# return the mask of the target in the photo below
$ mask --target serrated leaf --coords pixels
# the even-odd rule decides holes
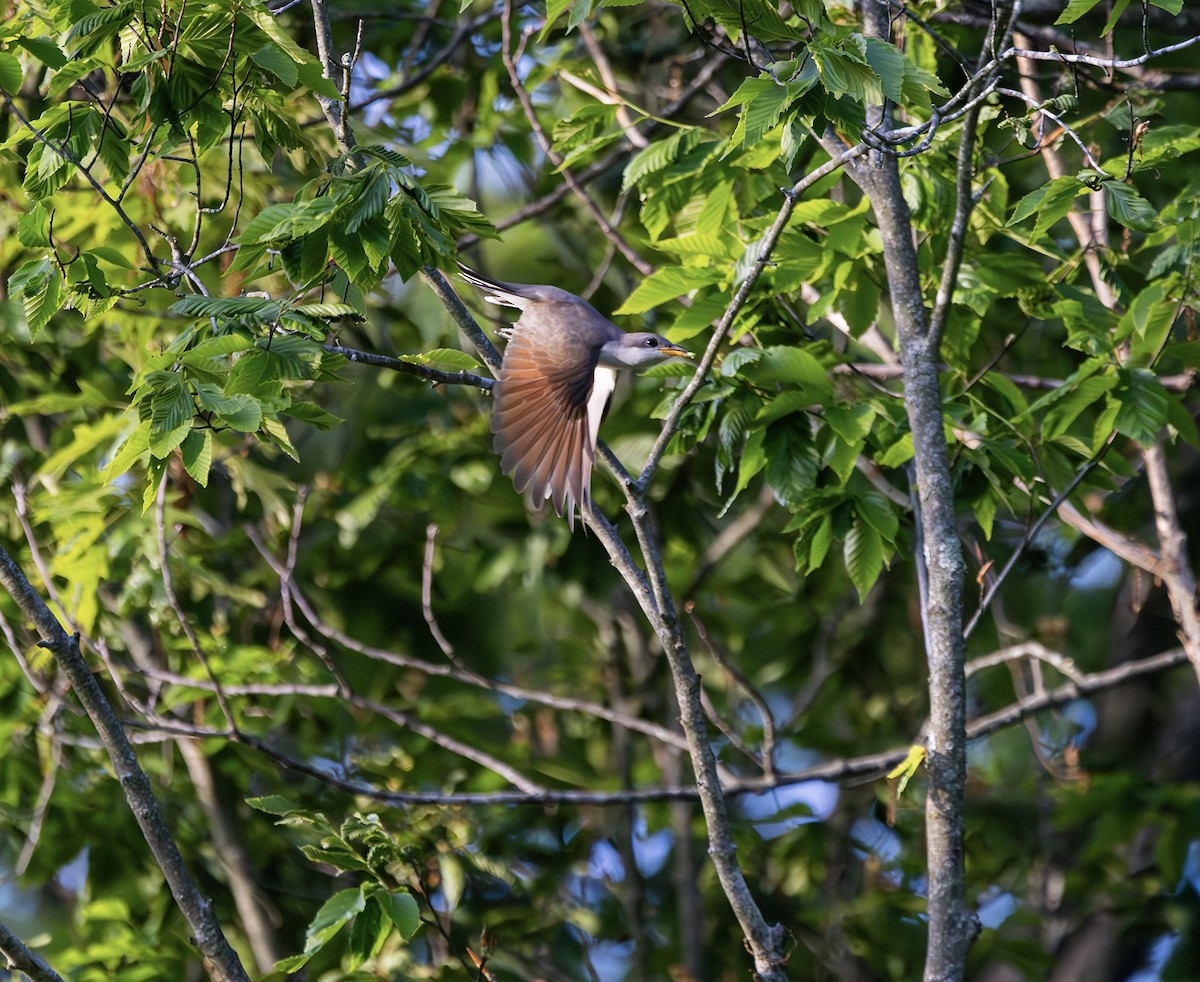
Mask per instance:
[[[18,239],[21,244],[29,248],[52,248],[52,243],[50,237],[50,210],[40,203],[35,203],[29,210],[21,215],[18,220]]]
[[[199,364],[210,359],[248,350],[253,347],[254,343],[253,339],[243,334],[229,334],[206,339],[180,356],[180,362],[187,364]]]
[[[186,472],[202,487],[206,487],[212,459],[212,430],[191,430],[181,444],[181,455]]]
[[[643,313],[659,305],[700,288],[720,281],[723,275],[719,270],[674,266],[669,266],[658,269],[643,279],[637,288],[614,313],[619,315]]]
[[[1030,408],[1036,419],[1040,414],[1043,439],[1055,440],[1063,436],[1079,416],[1087,409],[1100,403],[1104,396],[1118,384],[1115,375],[1107,374],[1085,378],[1074,384],[1069,384],[1049,395],[1056,397],[1052,400],[1041,399]]]
[[[352,887],[337,892],[322,905],[308,927],[305,953],[310,955],[319,950],[341,930],[353,917],[364,909],[365,901],[361,887]]]
[[[1133,365],[1148,365],[1157,354],[1168,336],[1180,305],[1168,296],[1166,285],[1160,282],[1152,284],[1140,292],[1130,305],[1118,324],[1116,339],[1121,342],[1132,337],[1130,353]]]
[[[233,394],[225,397],[220,403],[220,407],[217,411],[221,422],[230,428],[251,433],[258,431],[264,421],[264,417],[261,403],[250,394]]]
[[[1135,440],[1143,446],[1148,446],[1156,440],[1167,419],[1170,397],[1166,390],[1152,373],[1143,369],[1135,369],[1128,372],[1122,372],[1124,384],[1111,393],[1110,398],[1119,406],[1112,422],[1113,429]]]
[[[400,934],[403,940],[407,941],[414,936],[420,925],[420,912],[415,898],[407,892],[380,894],[376,898],[380,903],[385,912]]]
[[[879,533],[865,521],[856,516],[845,539],[843,555],[846,568],[862,602],[882,571],[884,563],[884,545]]]
[[[152,427],[149,438],[149,449],[152,457],[161,460],[177,449],[192,430],[191,420],[173,429],[156,432]]]
[[[853,503],[857,515],[877,532],[886,543],[893,543],[900,527],[899,520],[891,505],[883,495],[876,492],[868,492],[857,497]]]
[[[113,455],[104,471],[104,483],[108,484],[125,474],[133,464],[149,452],[150,423],[147,419],[128,435]]]
[[[272,396],[280,390],[281,369],[280,360],[263,350],[254,350],[240,357],[230,373],[225,389],[226,394],[247,394],[259,396]]]
[[[189,391],[177,373],[155,373],[156,379],[153,385],[154,390],[150,396],[152,448],[154,435],[175,429],[185,424],[190,425],[193,414],[193,402]]]
[[[281,816],[296,812],[305,811],[289,799],[280,795],[268,795],[264,796],[247,797],[244,802],[256,810],[273,815]]]
[[[1059,25],[1073,23],[1101,2],[1099,0],[1071,0],[1054,24]]]
[[[45,37],[16,37],[13,42],[32,54],[45,65],[56,70],[61,69],[67,65],[68,60],[65,54],[52,39]]]
[[[1112,31],[1118,21],[1128,7],[1131,0],[1116,0],[1112,7],[1110,15],[1101,33],[1102,38],[1108,36]]]
[[[1005,225],[1012,227],[1036,213],[1037,217],[1032,234],[1032,238],[1037,238],[1068,213],[1076,197],[1088,189],[1074,176],[1064,176],[1055,179],[1023,197],[1017,204],[1012,215]]]
[[[867,62],[878,77],[883,96],[899,104],[902,98],[904,82],[908,63],[903,53],[899,51],[895,45],[877,37],[866,37],[865,57]]]
[[[846,444],[856,444],[865,439],[870,432],[873,421],[877,414],[873,409],[866,405],[856,406],[833,406],[825,409],[823,417],[830,428]]]
[[[349,967],[354,970],[379,953],[393,927],[376,898],[371,898],[366,904],[364,910],[353,919],[348,945],[349,951]]]
[[[811,573],[818,569],[824,562],[833,539],[833,531],[832,516],[826,513],[818,522],[811,532],[807,533],[805,540],[797,541],[807,541],[808,552],[806,572]]]
[[[1153,206],[1130,185],[1119,181],[1105,180],[1103,185],[1107,210],[1114,220],[1123,226],[1138,231],[1152,231],[1158,226],[1158,215]]]
[[[19,60],[14,56],[6,52],[0,52],[0,89],[11,95],[16,95],[20,90],[22,79],[22,70]]]
[[[57,267],[46,258],[24,263],[9,278],[8,288],[10,295],[21,300],[32,340],[36,340],[41,331],[61,308],[64,296],[64,289],[61,275]]]
[[[479,366],[478,360],[470,354],[457,349],[438,348],[424,353],[409,355],[402,355],[399,360],[409,363],[425,366],[433,366],[451,371],[473,370]]]
[[[762,358],[755,362],[744,374],[759,384],[785,384],[801,386],[813,403],[822,402],[832,395],[832,387],[824,368],[816,358],[805,350],[796,346],[780,345],[764,349]]]
[[[287,415],[300,420],[320,430],[326,430],[335,425],[342,423],[344,419],[328,412],[314,403],[306,401],[295,401],[282,411]]]
[[[325,321],[340,320],[350,320],[356,322],[364,322],[367,318],[356,308],[348,304],[330,303],[315,303],[302,305],[294,308],[295,312],[311,318]]]
[[[881,101],[882,92],[880,78],[859,54],[824,43],[812,43],[809,50],[817,66],[822,84],[826,91],[836,97],[845,96],[857,103]]]
[[[184,298],[171,305],[169,312],[189,317],[223,317],[227,318],[240,317],[253,317],[267,323],[273,322],[278,318],[281,307],[280,303],[268,297],[215,297],[193,296]]]
[[[293,460],[299,462],[299,454],[293,446],[287,433],[285,425],[276,417],[264,414],[261,418],[261,429]]]
[[[250,55],[251,59],[262,68],[274,75],[290,89],[295,88],[297,84],[299,73],[295,61],[279,48],[268,43]]]

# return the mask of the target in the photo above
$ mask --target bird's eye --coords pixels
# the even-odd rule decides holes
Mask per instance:
[[[657,338],[653,337],[645,338],[644,344],[648,347],[653,348],[658,346]]]

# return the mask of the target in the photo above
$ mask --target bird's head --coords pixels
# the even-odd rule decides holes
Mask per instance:
[[[648,368],[661,363],[673,357],[690,358],[692,353],[656,334],[644,332],[623,334],[620,338],[608,341],[600,349],[599,363],[611,368],[638,369]]]

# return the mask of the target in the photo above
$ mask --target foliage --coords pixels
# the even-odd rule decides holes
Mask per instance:
[[[73,631],[131,732],[184,852],[248,967],[311,977],[664,977],[675,969],[718,979],[747,971],[741,936],[703,854],[699,811],[664,790],[689,784],[677,708],[656,635],[594,538],[526,510],[489,452],[486,396],[469,384],[478,367],[431,288],[462,250],[504,279],[590,290],[596,307],[702,351],[725,316],[712,370],[684,405],[680,371],[664,365],[621,396],[602,434],[625,467],[640,468],[660,432],[670,438],[650,488],[664,568],[704,683],[742,867],[765,914],[797,939],[793,977],[917,977],[925,955],[921,752],[911,757],[898,798],[884,775],[907,755],[925,720],[918,489],[911,488],[914,445],[878,212],[830,155],[897,154],[927,311],[942,311],[941,404],[968,578],[971,655],[1037,644],[972,672],[966,895],[985,923],[969,968],[1048,978],[1074,936],[1135,966],[1171,937],[1177,975],[1195,943],[1195,774],[1185,766],[1196,683],[1179,656],[1106,695],[1097,672],[1175,648],[1179,602],[1148,581],[1175,577],[1148,454],[1169,454],[1181,529],[1197,540],[1196,425],[1197,104],[1187,74],[1200,20],[1175,0],[1138,5],[1072,0],[1054,21],[1024,20],[1017,35],[960,5],[908,3],[885,41],[843,4],[553,0],[537,10],[474,2],[329,9],[345,68],[318,55],[322,10],[239,0],[202,4],[42,0],[16,6],[0,30],[0,244],[6,288],[0,311],[0,479],[14,506],[0,511],[5,543]],[[3,859],[38,896],[26,938],[55,926],[45,956],[75,979],[185,976],[198,959],[87,721],[75,713],[54,665],[6,597],[0,607],[11,657],[0,661],[0,816],[13,833]],[[428,386],[405,367],[462,372],[465,385]],[[992,726],[988,715],[1049,690],[1060,695]],[[619,515],[624,492],[597,475],[598,508]],[[394,375],[347,359],[346,349],[393,356]],[[329,113],[345,109],[358,140],[340,140]]]

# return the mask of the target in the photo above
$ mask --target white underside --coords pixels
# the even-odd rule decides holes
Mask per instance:
[[[598,438],[598,431],[608,402],[615,388],[617,374],[614,369],[599,364],[594,372],[593,384],[587,407],[589,431],[589,442],[586,451],[589,455],[594,451]]]

